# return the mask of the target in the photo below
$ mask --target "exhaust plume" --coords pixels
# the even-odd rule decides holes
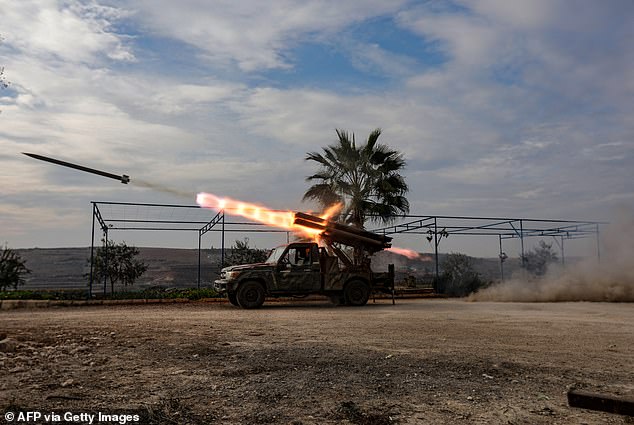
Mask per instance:
[[[387,249],[386,251],[399,255],[404,256],[411,260],[416,259],[423,261],[432,261],[431,257],[427,256],[424,256],[418,252],[409,249],[392,246],[392,247]]]
[[[603,232],[600,263],[597,258],[590,258],[569,266],[564,270],[555,270],[539,280],[528,281],[520,279],[513,279],[482,290],[470,296],[469,300],[476,301],[556,302],[561,301],[593,301],[634,302],[634,263],[633,259],[634,249],[634,210],[624,208],[617,212],[616,218]]]
[[[244,217],[261,223],[270,226],[292,231],[301,235],[317,239],[322,230],[295,224],[295,212],[290,210],[283,211],[270,209],[265,206],[233,199],[226,197],[220,197],[216,195],[208,193],[199,193],[196,198],[197,204],[202,207],[218,210],[227,210],[228,214]],[[329,219],[333,215],[337,213],[341,208],[342,204],[335,204],[327,209],[320,217],[325,220]]]
[[[183,198],[190,199],[194,197],[196,193],[176,189],[172,188],[159,184],[152,183],[144,180],[135,178],[129,182],[134,185],[158,191],[177,196]]]

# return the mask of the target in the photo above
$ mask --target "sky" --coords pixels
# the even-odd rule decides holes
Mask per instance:
[[[421,1],[389,0],[343,1],[241,0],[237,1],[95,0],[0,0],[0,63],[9,86],[0,93],[0,242],[15,248],[81,246],[91,245],[91,201],[111,201],[195,204],[195,193],[204,191],[282,209],[314,210],[316,206],[300,201],[309,185],[304,178],[317,170],[304,156],[336,141],[335,128],[353,132],[361,143],[375,127],[383,130],[380,141],[404,153],[411,214],[489,216],[583,220],[609,220],[615,209],[634,206],[634,3],[630,0],[521,0]],[[185,197],[135,184],[129,185],[34,160],[19,153],[31,152],[63,159],[184,192]],[[143,245],[195,247],[197,236],[172,234],[153,237],[121,235]],[[403,241],[413,249],[417,242]]]

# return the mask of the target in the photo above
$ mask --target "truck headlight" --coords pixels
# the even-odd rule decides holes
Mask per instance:
[[[233,280],[237,278],[240,274],[242,272],[238,271],[227,271],[225,275],[225,279],[228,280]]]

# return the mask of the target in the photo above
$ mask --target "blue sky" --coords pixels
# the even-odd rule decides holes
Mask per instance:
[[[405,153],[412,214],[425,214],[609,220],[616,208],[634,206],[634,121],[631,116],[634,96],[634,4],[629,0],[600,2],[585,0],[363,1],[153,1],[0,0],[0,63],[11,86],[0,92],[0,240],[14,247],[83,246],[89,244],[90,200],[191,203],[195,200],[110,181],[39,163],[18,154],[24,151],[59,157],[189,192],[205,191],[282,208],[305,210],[314,206],[300,203],[312,166],[304,161],[305,153],[334,142],[336,127],[352,131],[362,140],[376,127],[383,128],[382,141]],[[194,246],[187,237],[170,237],[169,245]],[[166,245],[165,240],[133,240],[141,244]],[[403,241],[414,249],[426,249],[415,242]]]

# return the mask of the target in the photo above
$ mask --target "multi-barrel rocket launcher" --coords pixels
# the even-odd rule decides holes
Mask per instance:
[[[389,264],[387,272],[374,272],[370,266],[370,255],[391,247],[391,238],[351,226],[332,221],[327,218],[299,212],[289,212],[292,216],[289,223],[290,227],[299,234],[305,236],[302,240],[276,247],[264,263],[230,266],[222,269],[220,279],[214,281],[214,289],[220,293],[225,294],[233,305],[245,308],[258,308],[264,303],[265,297],[304,297],[312,294],[328,296],[335,304],[343,304],[353,306],[361,306],[367,303],[370,295],[378,292],[391,294],[394,303],[394,266]],[[354,249],[353,260],[347,255],[343,246]]]
[[[358,251],[371,255],[375,253],[391,247],[392,238],[387,236],[374,233],[348,225],[338,223],[309,214],[299,212],[295,212],[294,224],[320,231],[319,238],[346,266],[350,267],[354,265],[352,260],[336,245],[338,244],[345,245],[353,248]]]

